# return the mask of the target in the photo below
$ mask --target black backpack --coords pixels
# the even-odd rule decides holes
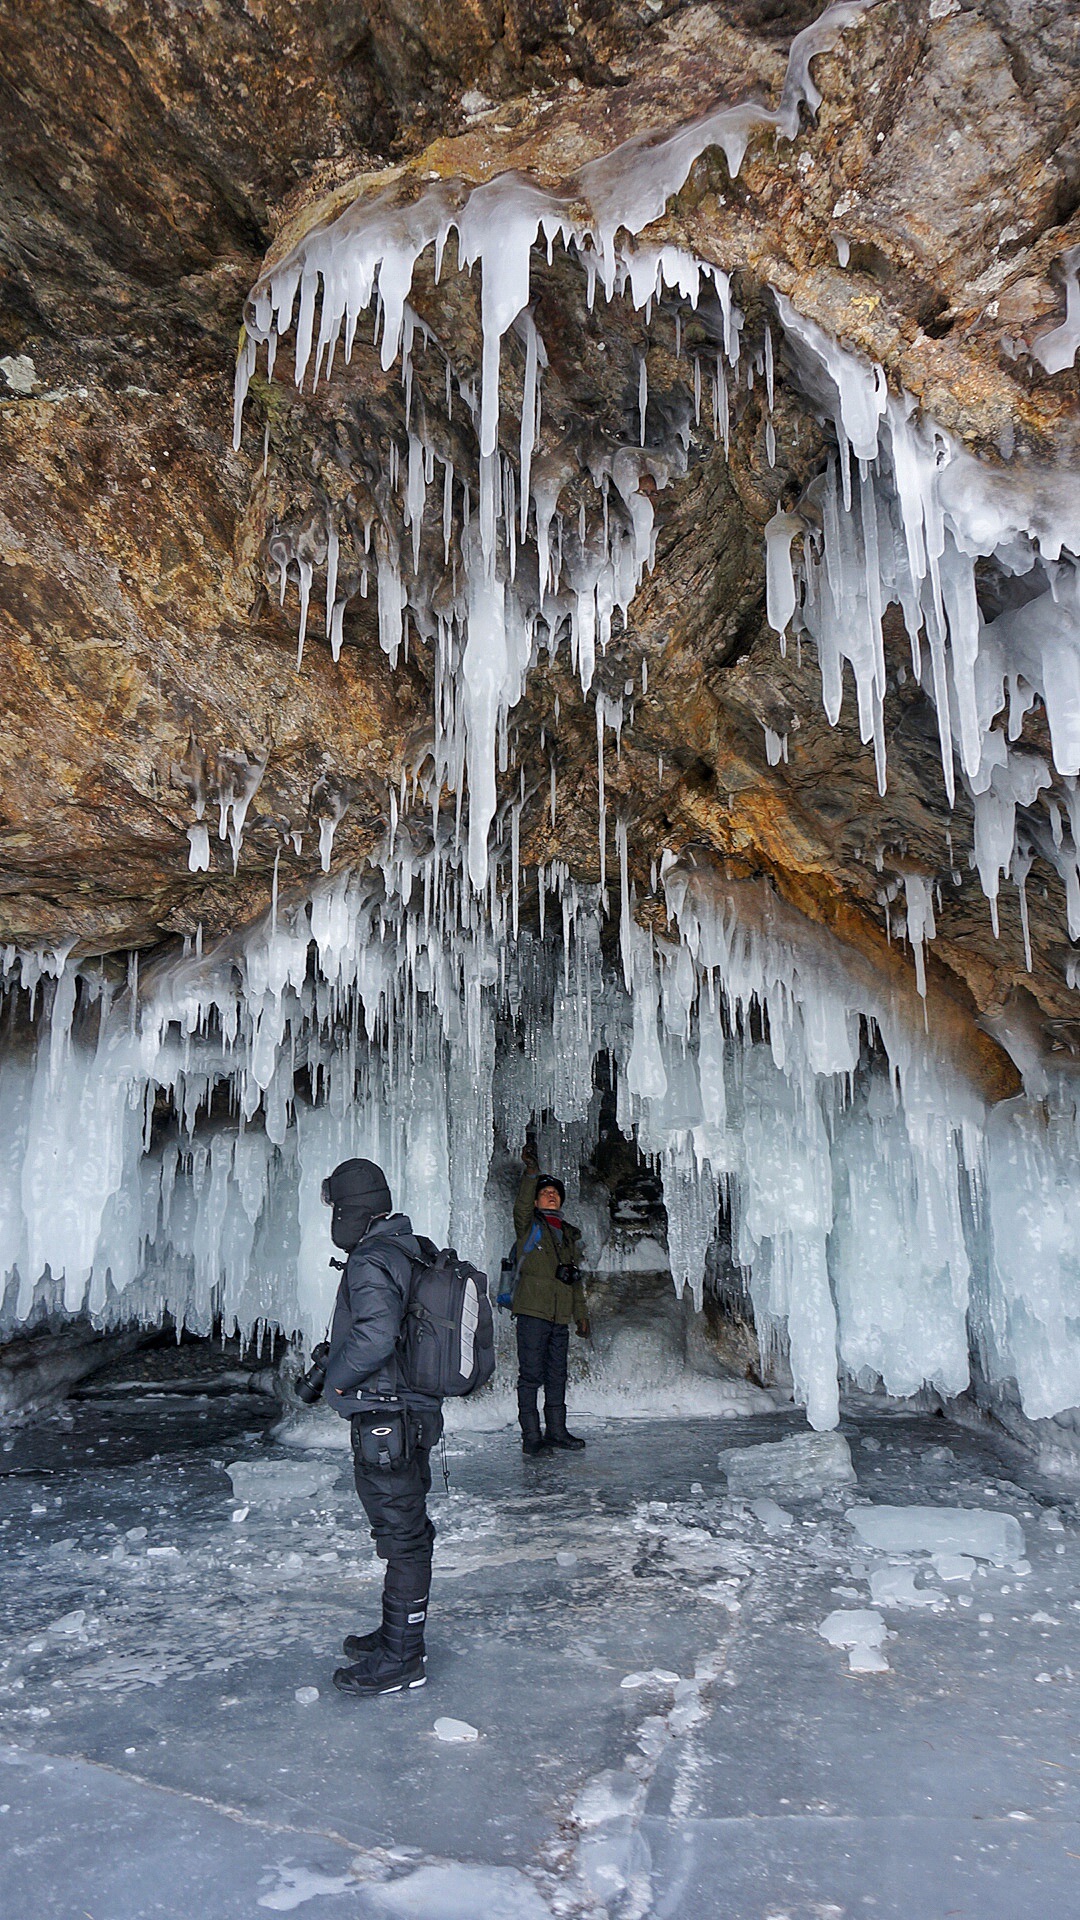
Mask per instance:
[[[495,1372],[494,1329],[486,1275],[449,1249],[438,1250],[431,1241],[420,1239],[423,1259],[414,1263],[408,1303],[397,1350],[406,1385],[414,1391],[440,1398],[470,1394],[487,1383]]]
[[[520,1271],[520,1257],[516,1238],[501,1261],[499,1283],[497,1295],[497,1304],[500,1309],[510,1310]]]

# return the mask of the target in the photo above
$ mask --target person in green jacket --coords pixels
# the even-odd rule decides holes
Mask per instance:
[[[583,1253],[580,1231],[561,1216],[566,1191],[561,1180],[540,1171],[531,1151],[523,1155],[525,1170],[514,1207],[518,1273],[510,1308],[515,1317],[519,1371],[517,1393],[523,1451],[531,1457],[552,1448],[580,1451],[586,1442],[566,1429],[566,1390],[570,1322],[574,1321],[579,1336],[588,1338],[589,1328],[582,1275]],[[541,1385],[544,1390],[544,1432],[540,1425],[536,1396]]]

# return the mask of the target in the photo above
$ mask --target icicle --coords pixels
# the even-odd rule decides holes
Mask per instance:
[[[517,942],[519,927],[520,848],[520,830],[521,800],[511,808],[511,864],[512,886],[512,916],[511,923],[513,940]]]
[[[796,591],[791,556],[792,541],[803,528],[803,522],[795,515],[776,512],[765,527],[766,556],[767,617],[771,627],[781,636],[782,652],[785,651],[786,631],[796,608]]]
[[[416,435],[410,433],[408,444],[408,461],[406,491],[404,506],[404,524],[411,530],[413,571],[418,574],[426,490],[425,453],[422,441]]]
[[[336,606],[336,593],[339,550],[339,540],[335,525],[332,520],[328,524],[327,530],[326,595],[325,600],[326,636],[333,646],[334,617]],[[340,649],[340,639],[333,655],[336,662]]]
[[[606,812],[604,750],[605,706],[602,696],[598,696],[596,702],[597,767],[598,783],[598,840],[600,883],[601,892],[606,884]]]
[[[526,540],[530,492],[532,457],[539,429],[540,384],[539,373],[541,358],[541,346],[537,329],[530,313],[525,312],[520,316],[525,340],[525,363],[520,434],[520,533],[522,541]]]
[[[907,910],[907,933],[914,955],[918,993],[926,999],[925,945],[935,938],[936,930],[931,887],[926,877],[906,872],[903,877]]]
[[[1019,844],[1013,854],[1011,872],[1018,894],[1026,968],[1028,973],[1032,973],[1032,953],[1026,884],[1034,858],[1034,849],[1027,845],[1021,850]]]
[[[208,831],[205,824],[197,824],[185,830],[190,844],[188,863],[188,871],[195,872],[210,870],[210,852]]]

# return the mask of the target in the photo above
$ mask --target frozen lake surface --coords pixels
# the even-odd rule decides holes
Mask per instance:
[[[0,1913],[8,1920],[254,1920],[293,1911],[306,1920],[799,1920],[1075,1920],[1080,1903],[1080,1537],[1073,1496],[1040,1479],[1013,1448],[933,1419],[867,1409],[843,1420],[858,1484],[807,1481],[806,1450],[769,1458],[760,1488],[729,1498],[722,1454],[806,1432],[794,1413],[739,1420],[585,1421],[586,1454],[523,1463],[515,1433],[457,1433],[449,1440],[450,1494],[437,1473],[433,1509],[439,1527],[426,1689],[365,1703],[342,1698],[329,1685],[343,1635],[375,1620],[380,1577],[341,1451],[294,1451],[266,1441],[272,1410],[250,1395],[182,1399],[131,1393],[82,1403],[4,1441],[0,1592]],[[976,1510],[998,1521],[892,1516],[859,1531],[845,1515],[863,1505]]]

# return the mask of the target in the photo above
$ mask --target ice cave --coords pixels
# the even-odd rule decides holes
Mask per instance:
[[[191,10],[91,5],[14,25],[1,111],[8,190],[0,268],[4,722],[0,732],[0,1419],[12,1568],[0,1686],[0,1817],[20,1821],[17,1920],[287,1911],[427,1920],[810,1920],[810,1915],[1070,1914],[1080,1760],[1072,1567],[1080,1546],[1080,82],[1066,0],[837,0],[818,15],[801,0],[544,0]],[[338,1292],[321,1186],[340,1161],[375,1160],[419,1232],[499,1274],[526,1140],[561,1178],[587,1248],[591,1333],[571,1346],[570,1395],[589,1449],[520,1484],[511,1317],[497,1312],[495,1381],[448,1411],[433,1607],[450,1588],[443,1719],[368,1723],[380,1784],[342,1798],[359,1722],[327,1717],[313,1650],[378,1569],[342,1475],[343,1423],[295,1393]],[[55,1823],[131,1837],[66,1873]],[[741,1707],[794,1681],[765,1751]],[[251,1699],[289,1787],[239,1727]],[[582,1697],[557,1781],[565,1682]],[[889,1695],[861,1718],[851,1680]],[[143,1828],[159,1818],[167,1890]]]

